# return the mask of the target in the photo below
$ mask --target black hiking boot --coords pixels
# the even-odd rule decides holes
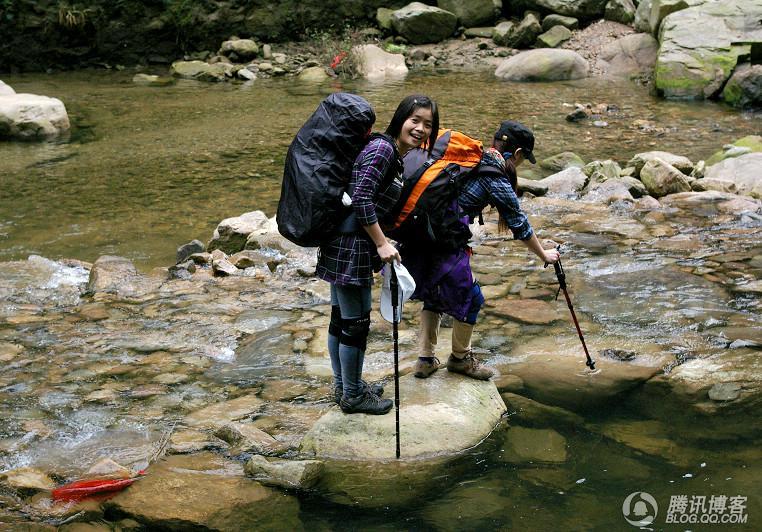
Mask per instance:
[[[346,414],[362,413],[374,415],[382,415],[388,413],[391,409],[393,405],[393,401],[386,399],[382,399],[370,392],[367,392],[362,395],[352,398],[343,397],[340,401],[340,408]]]
[[[384,390],[383,385],[379,383],[369,383],[363,380],[360,380],[360,395],[364,394],[369,391],[379,397],[383,396]],[[340,401],[343,394],[342,388],[334,385],[334,401],[337,405],[340,404]]]

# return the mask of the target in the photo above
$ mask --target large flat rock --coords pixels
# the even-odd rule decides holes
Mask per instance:
[[[202,453],[188,456],[177,455],[152,465],[146,476],[106,503],[106,507],[136,520],[151,530],[299,530],[304,529],[298,517],[299,504],[296,498],[264,486],[244,476],[241,465],[210,453]]]
[[[494,383],[490,381],[479,381],[451,373],[442,369],[426,380],[417,379],[410,375],[400,378],[400,426],[402,458],[424,458],[455,454],[474,446],[488,436],[507,409]],[[360,414],[344,415],[337,406],[318,420],[302,441],[302,451],[320,457],[367,461],[395,459],[395,410],[385,415],[375,416]],[[393,386],[387,386],[385,396],[393,397]]]

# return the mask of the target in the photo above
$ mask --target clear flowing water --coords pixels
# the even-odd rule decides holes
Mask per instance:
[[[685,155],[694,160],[705,159],[728,142],[761,130],[759,116],[741,114],[714,103],[665,102],[649,96],[647,90],[626,82],[587,81],[547,84],[497,83],[490,72],[411,74],[406,80],[377,86],[359,81],[318,86],[303,85],[293,80],[260,80],[252,84],[209,84],[187,81],[168,87],[145,87],[131,83],[132,74],[94,71],[50,75],[9,76],[3,80],[18,91],[55,96],[64,102],[73,124],[70,140],[52,143],[0,143],[0,260],[24,259],[31,254],[92,260],[103,254],[125,255],[144,268],[171,265],[176,247],[194,238],[207,241],[219,220],[259,208],[272,216],[278,199],[283,160],[290,140],[321,99],[332,90],[352,90],[366,96],[376,108],[378,128],[384,128],[401,97],[412,92],[430,93],[441,105],[441,123],[487,141],[502,119],[517,119],[533,127],[537,137],[536,155],[541,158],[570,149],[587,160],[608,158],[624,162],[637,152],[659,149]],[[620,110],[604,117],[610,127],[600,128],[566,122],[567,106],[576,102],[609,103]],[[658,130],[646,133],[633,123],[637,120],[649,120]]]
[[[414,91],[430,94],[441,103],[443,123],[487,140],[500,119],[517,118],[536,129],[538,158],[570,149],[587,160],[611,158],[624,163],[635,153],[658,148],[701,160],[735,138],[760,131],[760,116],[740,114],[713,103],[663,102],[630,83],[583,82],[533,85],[496,83],[489,73],[424,73],[385,86],[356,82],[318,87],[287,80],[258,81],[251,85],[182,83],[163,88],[132,85],[128,73],[80,73],[4,78],[15,90],[61,97],[75,125],[69,140],[39,144],[0,143],[0,262],[0,283],[0,470],[33,465],[64,479],[76,477],[103,456],[137,468],[145,465],[169,427],[189,412],[230,397],[253,392],[269,402],[254,422],[284,442],[296,442],[313,420],[329,407],[327,360],[295,344],[319,342],[328,320],[324,285],[306,282],[296,290],[273,281],[252,287],[240,279],[211,286],[156,287],[149,296],[128,301],[92,300],[81,295],[88,273],[82,267],[48,260],[66,257],[92,261],[103,253],[128,256],[144,269],[172,264],[175,247],[193,238],[208,239],[218,220],[256,209],[274,213],[284,152],[293,134],[326,93],[340,89],[360,92],[376,106],[382,128],[401,96]],[[545,325],[518,324],[488,306],[480,319],[474,347],[505,375],[521,366],[525,380],[521,394],[565,410],[527,411],[512,405],[505,421],[479,446],[444,464],[336,464],[313,492],[298,496],[298,518],[307,529],[517,530],[627,530],[621,506],[630,492],[647,491],[658,501],[660,514],[652,529],[706,530],[709,524],[665,525],[663,517],[673,496],[746,496],[747,530],[758,529],[762,513],[758,488],[761,472],[757,402],[724,415],[713,413],[705,391],[692,395],[688,360],[702,379],[709,367],[759,394],[759,347],[746,339],[761,339],[762,301],[738,288],[762,277],[762,224],[758,215],[728,214],[719,204],[679,205],[655,212],[541,198],[525,204],[535,226],[563,243],[573,302],[594,358],[605,347],[638,353],[634,365],[661,367],[653,379],[613,395],[603,408],[595,395],[598,385],[613,386],[605,369],[577,389],[568,385],[582,374],[582,352],[561,297],[558,321]],[[475,266],[487,290],[502,294],[487,299],[533,297],[552,301],[556,279],[510,240],[476,248]],[[566,123],[564,102],[615,103],[620,111],[606,117],[608,128]],[[388,329],[376,323],[370,335],[368,368],[390,360]],[[0,490],[0,525],[21,520],[15,501]],[[401,332],[403,357],[414,357],[414,328],[408,323]],[[637,119],[651,120],[661,133],[646,133],[632,124]],[[681,372],[686,391],[665,384],[670,372]],[[552,365],[541,360],[548,352],[558,356]]]

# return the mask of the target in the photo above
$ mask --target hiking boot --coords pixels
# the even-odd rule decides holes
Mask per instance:
[[[418,378],[427,378],[439,369],[440,363],[439,359],[437,357],[433,357],[421,358],[419,357],[416,362],[415,367],[415,371],[414,376]]]
[[[384,390],[383,385],[379,383],[369,383],[361,379],[360,382],[360,395],[364,394],[369,391],[379,397],[383,396]],[[336,404],[340,404],[340,401],[343,394],[342,388],[334,385],[334,400]]]
[[[382,415],[388,413],[391,409],[393,405],[393,401],[386,399],[382,399],[370,392],[367,392],[362,395],[352,398],[342,397],[340,401],[340,408],[345,414],[362,413],[374,415]]]
[[[484,365],[474,356],[471,351],[462,359],[458,359],[451,354],[448,359],[447,364],[448,371],[465,375],[478,380],[489,380],[494,374],[494,370]]]

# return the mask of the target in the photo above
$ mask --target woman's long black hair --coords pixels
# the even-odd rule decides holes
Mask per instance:
[[[438,106],[434,100],[424,95],[411,95],[404,98],[398,106],[385,132],[388,135],[395,139],[399,137],[403,124],[417,109],[422,108],[430,109],[432,114],[432,129],[431,134],[425,143],[430,155],[434,144],[438,136],[439,122]]]

